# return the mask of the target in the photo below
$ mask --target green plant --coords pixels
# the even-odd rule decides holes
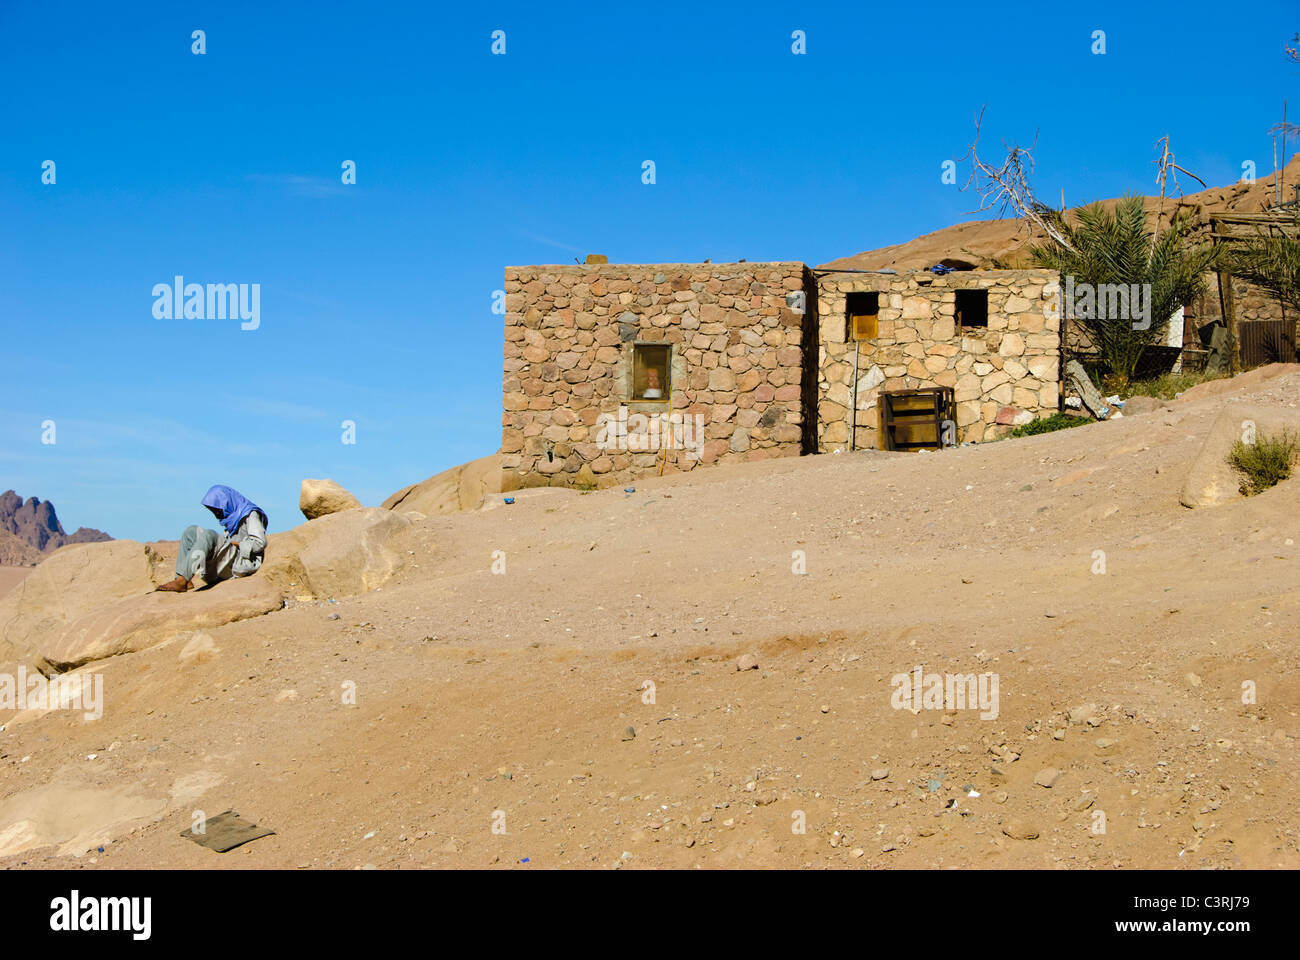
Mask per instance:
[[[1146,396],[1160,399],[1169,400],[1193,386],[1204,382],[1227,377],[1226,371],[1183,371],[1176,373],[1168,373],[1146,380],[1133,381],[1127,386],[1126,396]]]
[[[1262,231],[1233,250],[1227,258],[1227,268],[1235,275],[1252,283],[1270,293],[1285,307],[1300,312],[1300,241],[1294,236],[1266,233]],[[1300,217],[1287,227],[1293,232],[1300,231]]]
[[[1057,413],[1048,417],[1038,418],[1015,428],[1006,435],[1010,438],[1015,438],[1043,434],[1086,424],[1092,421],[1086,418],[1073,416],[1062,413]]]
[[[1204,274],[1216,264],[1219,254],[1210,245],[1190,246],[1188,241],[1197,224],[1190,213],[1177,218],[1157,237],[1147,227],[1143,198],[1130,195],[1116,202],[1112,209],[1096,203],[1080,209],[1071,223],[1059,211],[1043,211],[1067,243],[1052,239],[1031,247],[1031,256],[1040,265],[1060,271],[1064,285],[1099,293],[1103,288],[1122,287],[1146,292],[1145,318],[1135,323],[1134,310],[1090,309],[1075,309],[1076,304],[1064,303],[1063,321],[1068,321],[1072,313],[1084,329],[1109,371],[1108,385],[1115,390],[1125,390],[1145,348],[1163,343],[1169,320],[1178,308],[1192,302],[1204,288]]]
[[[1254,443],[1246,443],[1241,440],[1235,441],[1228,458],[1228,463],[1241,473],[1244,478],[1239,490],[1245,495],[1250,496],[1263,492],[1289,477],[1300,447],[1300,438],[1286,431],[1274,436],[1257,435]]]

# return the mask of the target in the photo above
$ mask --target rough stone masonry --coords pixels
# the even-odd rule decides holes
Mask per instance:
[[[1058,274],[1042,270],[968,271],[941,277],[922,270],[904,274],[815,273],[800,261],[771,263],[523,266],[506,268],[502,443],[503,490],[545,485],[603,487],[626,483],[641,475],[691,470],[702,464],[755,460],[845,449],[856,392],[857,448],[877,445],[875,408],[882,390],[948,385],[956,390],[958,439],[986,440],[1030,416],[1059,409],[1059,323],[1045,306],[1059,288]],[[848,293],[879,292],[878,336],[854,342],[845,312]],[[953,290],[972,287],[988,290],[987,328],[963,329],[954,319]]]
[[[1018,424],[1059,410],[1060,344],[1059,274],[1048,269],[958,271],[939,277],[928,271],[887,274],[825,273],[818,280],[820,326],[819,385],[817,404],[819,452],[847,449],[854,392],[857,408],[855,449],[879,447],[877,411],[880,391],[946,386],[955,390],[957,437],[960,442],[993,439]],[[845,319],[848,294],[873,291],[879,295],[878,335],[870,340],[853,341]],[[955,314],[957,290],[983,290],[987,297],[986,326],[962,326]]]
[[[813,312],[807,308],[811,274],[799,263],[514,267],[506,270],[503,436],[503,489],[544,485],[610,486],[649,472],[689,470],[700,464],[799,455],[812,446],[811,427],[804,414],[812,364],[804,342]],[[618,420],[621,407],[629,417],[702,417],[703,433],[695,448],[636,449],[607,425]],[[648,345],[668,347],[667,376],[662,399],[633,399],[636,348]]]

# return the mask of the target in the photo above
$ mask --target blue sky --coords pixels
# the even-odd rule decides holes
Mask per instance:
[[[505,264],[568,263],[592,251],[626,262],[834,259],[970,219],[977,200],[940,181],[941,163],[964,153],[975,112],[986,103],[985,141],[1038,139],[1035,185],[1041,197],[1069,203],[1153,190],[1155,140],[1169,133],[1179,162],[1213,185],[1231,183],[1253,159],[1262,177],[1273,169],[1268,128],[1280,118],[1282,97],[1300,114],[1298,72],[1280,49],[1300,26],[1294,3],[1254,3],[1247,18],[1215,4],[1009,4],[985,18],[969,4],[669,3],[636,4],[0,3],[0,371],[0,487],[52,500],[68,530],[84,524],[136,539],[175,538],[188,523],[210,520],[198,501],[212,482],[233,485],[268,510],[273,531],[295,526],[301,478],[331,476],[369,504],[452,465],[495,451],[500,441],[502,318],[491,310]],[[155,320],[151,288],[180,274],[189,282],[261,284],[260,328],[244,331],[237,320]],[[491,54],[493,30],[505,30],[506,55]],[[1093,30],[1106,31],[1106,54],[1091,54]],[[340,183],[343,161],[356,162],[356,185]],[[343,420],[356,422],[356,444],[341,443]],[[807,53],[792,54],[792,31],[805,31]],[[56,183],[41,184],[43,161],[55,161]],[[643,160],[656,163],[655,184],[641,183]],[[205,30],[206,54],[190,52],[196,29]],[[41,443],[44,420],[55,421],[55,444]]]

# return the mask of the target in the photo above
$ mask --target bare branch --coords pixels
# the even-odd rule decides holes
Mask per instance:
[[[1172,178],[1173,187],[1181,198],[1182,194],[1177,175],[1179,171],[1197,181],[1203,187],[1207,187],[1204,180],[1177,164],[1171,147],[1170,136],[1166,135],[1158,140],[1154,146],[1160,151],[1160,155],[1154,162],[1159,167],[1156,181],[1160,186],[1160,198],[1151,241],[1151,250],[1155,249],[1160,228],[1160,220],[1163,215],[1164,203],[1166,197],[1167,181]]]
[[[1294,140],[1300,137],[1300,124],[1278,122],[1267,131],[1271,135],[1281,135],[1287,140]]]
[[[1037,133],[1033,144],[1027,148],[1004,142],[1005,158],[1000,166],[995,167],[980,158],[978,152],[984,106],[975,119],[975,138],[959,162],[970,160],[972,172],[962,190],[973,190],[980,199],[980,204],[975,213],[996,208],[1002,216],[1009,210],[1014,210],[1017,216],[1035,225],[1053,240],[1067,249],[1074,249],[1063,233],[1041,214],[1047,209],[1034,195],[1028,178],[1034,167],[1032,151],[1036,145]]]

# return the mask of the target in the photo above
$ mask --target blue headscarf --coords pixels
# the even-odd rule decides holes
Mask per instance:
[[[234,536],[241,522],[251,513],[256,512],[260,515],[264,528],[269,527],[269,522],[264,511],[231,487],[224,485],[214,485],[207,492],[202,501],[203,506],[214,508],[220,512],[222,525],[229,535]]]

